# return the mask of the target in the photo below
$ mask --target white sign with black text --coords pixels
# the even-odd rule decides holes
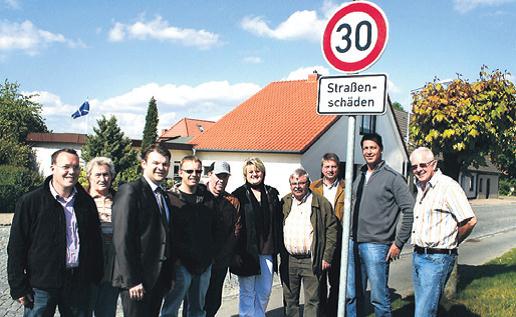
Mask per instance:
[[[371,74],[369,75],[331,76],[323,76],[319,78],[318,87],[317,112],[322,115],[334,115],[338,114],[342,115],[381,114],[385,113],[386,98],[387,78],[386,74]]]

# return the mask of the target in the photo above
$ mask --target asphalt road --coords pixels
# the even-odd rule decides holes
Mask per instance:
[[[516,203],[497,205],[490,204],[482,205],[474,205],[473,208],[479,220],[478,224],[470,237],[460,248],[459,265],[480,265],[488,260],[498,256],[510,249],[516,247]],[[10,298],[6,270],[7,258],[6,249],[10,230],[10,226],[0,226],[0,316],[23,316],[23,310],[20,305]],[[406,296],[412,292],[411,283],[411,249],[408,245],[404,250],[400,259],[391,265],[390,280],[389,284],[393,291],[393,297]],[[237,280],[235,276],[227,278],[224,291],[224,302],[218,316],[236,316],[238,312],[238,285]],[[267,312],[267,316],[271,317],[282,316],[282,290],[276,277]],[[117,316],[122,316],[121,309],[119,309]]]

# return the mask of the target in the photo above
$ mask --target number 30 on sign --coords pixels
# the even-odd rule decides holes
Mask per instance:
[[[366,69],[376,62],[385,48],[388,38],[388,23],[385,15],[381,8],[373,3],[365,1],[355,1],[344,5],[331,17],[327,24],[323,35],[322,46],[323,53],[329,64],[338,70],[348,73],[357,73]]]

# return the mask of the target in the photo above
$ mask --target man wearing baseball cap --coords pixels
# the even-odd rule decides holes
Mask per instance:
[[[215,316],[221,305],[223,286],[230,262],[233,257],[235,247],[241,226],[240,221],[240,204],[238,199],[225,191],[230,175],[230,165],[224,161],[216,161],[210,165],[208,173],[209,179],[207,185],[208,190],[216,197],[217,203],[222,220],[224,235],[224,239],[221,250],[215,257],[212,269],[210,283],[206,296],[206,317]]]

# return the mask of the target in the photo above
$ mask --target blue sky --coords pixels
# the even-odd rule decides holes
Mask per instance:
[[[322,75],[340,75],[325,60],[321,51],[321,36],[328,17],[344,2],[307,0],[273,1],[266,0],[258,1],[152,1],[64,1],[0,0],[0,78],[19,83],[24,93],[40,95],[34,99],[41,103],[47,126],[55,132],[89,132],[100,115],[116,115],[124,132],[132,138],[141,138],[148,101],[153,96],[157,99],[160,116],[159,129],[167,128],[183,117],[216,120],[272,81],[304,78],[316,68]],[[471,80],[476,80],[482,64],[516,73],[516,0],[466,0],[416,1],[401,0],[397,1],[373,1],[384,10],[389,22],[389,39],[382,58],[364,73],[387,73],[389,80],[389,96],[410,110],[410,91],[422,86],[436,77],[443,80],[456,78],[458,73]],[[70,116],[87,97],[91,102],[91,115],[74,120]]]

